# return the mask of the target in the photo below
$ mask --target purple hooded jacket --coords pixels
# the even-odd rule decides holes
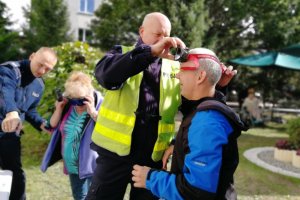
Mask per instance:
[[[84,129],[84,133],[81,139],[79,150],[79,165],[78,170],[79,178],[81,179],[89,177],[93,175],[94,170],[96,166],[96,159],[98,156],[97,152],[90,149],[91,140],[91,136],[95,125],[95,123],[90,117]],[[49,167],[58,161],[62,159],[61,149],[62,149],[61,145],[62,137],[61,133],[59,130],[60,123],[54,131],[53,131],[51,139],[49,143],[46,151],[43,158],[42,163],[40,168],[42,172],[46,172],[47,168]],[[102,95],[97,91],[95,92],[96,100],[95,104],[97,112],[98,111],[103,99]],[[64,167],[64,173],[68,173]],[[70,108],[68,108],[67,113],[69,112]]]

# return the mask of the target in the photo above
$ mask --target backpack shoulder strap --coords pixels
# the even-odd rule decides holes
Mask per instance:
[[[207,99],[209,100],[204,101],[198,105],[197,110],[197,111],[210,110],[216,110],[220,112],[226,116],[232,123],[236,125],[236,126],[242,128],[242,130],[245,130],[241,127],[244,127],[244,125],[237,114],[236,114],[234,110],[225,104],[215,99]]]

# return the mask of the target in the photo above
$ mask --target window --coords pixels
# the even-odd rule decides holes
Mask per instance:
[[[80,0],[80,12],[89,13],[93,14],[94,12],[94,0]]]
[[[84,42],[88,42],[88,43],[92,42],[92,38],[93,40],[92,36],[93,36],[91,31],[89,30],[83,29],[79,29],[78,32],[78,40]]]

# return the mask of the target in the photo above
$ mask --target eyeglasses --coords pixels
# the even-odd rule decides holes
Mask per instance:
[[[84,98],[67,98],[70,104],[76,106],[81,106],[85,105],[84,102],[88,100]]]

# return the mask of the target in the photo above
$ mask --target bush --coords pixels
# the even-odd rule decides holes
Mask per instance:
[[[287,132],[289,136],[289,140],[297,149],[300,148],[300,118],[294,118],[296,119],[292,119],[288,121],[287,126]]]

